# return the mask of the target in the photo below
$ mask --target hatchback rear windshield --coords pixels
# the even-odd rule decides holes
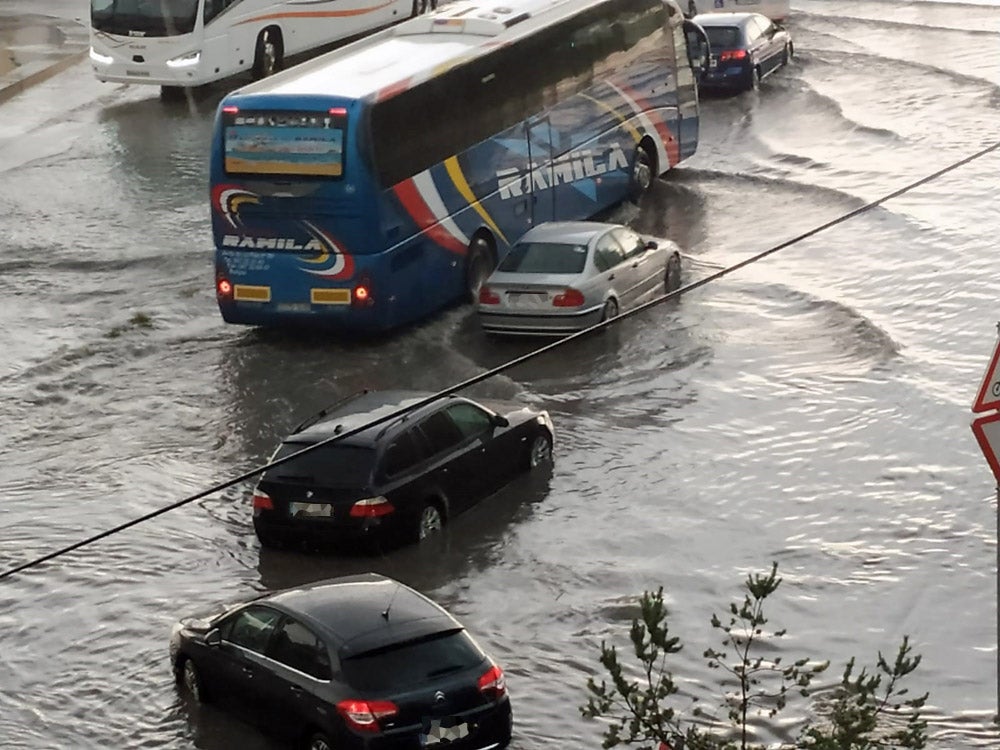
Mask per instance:
[[[521,243],[515,244],[501,262],[498,269],[505,272],[544,274],[579,274],[584,270],[588,249],[582,245],[562,243],[539,243]]]
[[[338,487],[364,487],[369,484],[375,459],[375,452],[372,448],[336,444],[316,449],[300,457],[267,471],[266,478],[272,481],[292,481]],[[306,448],[311,443],[295,442],[286,442],[281,445],[272,460],[283,458]]]
[[[464,631],[448,631],[420,640],[392,646],[345,659],[341,664],[347,683],[357,690],[388,692],[427,682],[446,675],[475,667],[483,662],[484,656],[475,644]]]
[[[708,37],[712,50],[724,50],[738,48],[741,46],[741,41],[739,29],[735,27],[705,27],[705,31]]]

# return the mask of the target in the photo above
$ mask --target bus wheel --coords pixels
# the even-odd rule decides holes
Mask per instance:
[[[491,273],[495,265],[493,252],[488,242],[481,237],[476,237],[471,242],[468,249],[466,265],[466,284],[468,299],[474,303],[478,300],[479,290]]]
[[[274,74],[282,69],[283,59],[283,44],[280,31],[272,26],[263,30],[258,37],[256,45],[252,74],[255,79],[260,79]]]
[[[647,146],[640,144],[637,148],[634,156],[631,180],[632,184],[630,191],[632,200],[636,201],[651,188],[653,182],[654,164],[654,159],[649,152]]]
[[[162,101],[178,101],[184,98],[184,88],[179,86],[174,86],[164,85],[160,87],[160,97]]]

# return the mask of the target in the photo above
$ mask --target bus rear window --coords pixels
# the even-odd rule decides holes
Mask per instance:
[[[345,137],[346,115],[340,114],[290,111],[242,112],[225,113],[224,144],[225,171],[233,175],[272,175],[308,177],[341,177],[344,169],[343,149]]]

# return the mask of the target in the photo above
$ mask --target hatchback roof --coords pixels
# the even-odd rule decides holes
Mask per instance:
[[[259,601],[273,604],[307,624],[337,647],[341,658],[346,658],[373,650],[438,633],[464,629],[461,624],[437,604],[413,589],[393,579],[374,573],[368,573],[333,579],[278,593]]]
[[[745,12],[719,12],[717,13],[706,13],[695,16],[692,20],[696,23],[702,26],[737,26],[741,25],[750,19],[761,14]]]
[[[587,244],[596,235],[622,225],[589,221],[565,221],[563,222],[548,222],[542,223],[525,233],[518,242],[556,242],[568,244]]]

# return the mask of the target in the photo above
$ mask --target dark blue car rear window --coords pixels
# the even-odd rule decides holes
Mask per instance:
[[[705,30],[710,42],[712,51],[739,48],[742,46],[740,33],[738,28],[734,27],[706,27]]]

